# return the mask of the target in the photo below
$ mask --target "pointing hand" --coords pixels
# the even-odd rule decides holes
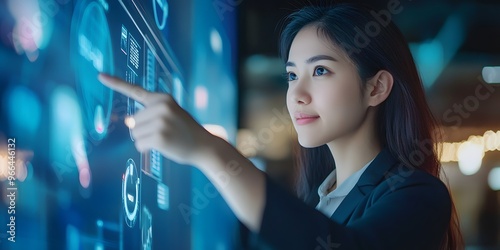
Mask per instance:
[[[98,77],[101,82],[108,87],[143,104],[145,108],[141,110],[131,117],[127,119],[127,124],[131,129],[131,133],[138,151],[143,152],[153,149],[159,151],[163,156],[182,164],[195,164],[202,154],[203,150],[209,147],[208,142],[213,136],[201,126],[183,109],[177,104],[171,95],[167,94],[150,92],[138,86],[126,82],[118,78],[101,73]]]

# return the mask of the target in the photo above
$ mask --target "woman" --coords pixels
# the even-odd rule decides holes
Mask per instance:
[[[151,93],[113,77],[102,74],[98,77],[106,85],[143,103],[147,107],[132,117],[133,125],[132,132],[138,151],[159,150],[164,156],[179,162],[196,166],[212,181],[240,221],[263,242],[276,249],[463,249],[456,213],[448,190],[439,179],[440,167],[434,147],[433,131],[437,127],[426,102],[421,82],[407,44],[398,28],[391,21],[389,12],[375,12],[358,5],[344,4],[331,7],[307,7],[291,15],[281,37],[281,55],[286,64],[288,83],[287,104],[300,145],[297,153],[299,169],[297,193],[305,202],[301,201],[282,190],[228,143],[210,134],[199,125],[168,95]]]

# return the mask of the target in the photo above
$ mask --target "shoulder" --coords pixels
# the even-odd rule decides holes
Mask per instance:
[[[451,197],[448,189],[441,179],[428,173],[413,167],[398,163],[384,174],[384,178],[382,180],[372,192],[372,198],[378,199],[390,195],[397,195],[407,199],[416,199],[421,202],[426,203],[431,203],[435,205],[444,205],[444,207],[451,207]]]
[[[357,206],[346,225],[352,230],[368,235],[367,248],[388,249],[434,249],[441,241],[449,225],[452,208],[451,198],[447,187],[439,178],[420,170],[402,165],[394,165],[384,174],[380,181],[373,186],[360,187],[360,191],[365,194],[364,198]]]

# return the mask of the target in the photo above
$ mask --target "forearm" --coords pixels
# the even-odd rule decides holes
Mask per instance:
[[[252,231],[257,232],[260,227],[265,200],[265,178],[264,173],[259,170],[246,158],[238,152],[235,148],[225,141],[214,136],[207,145],[210,145],[201,151],[203,151],[196,161],[195,166],[202,171],[218,190],[229,206],[241,222],[247,226]]]
[[[125,82],[121,79],[104,74],[99,74],[99,80],[108,87],[138,101],[146,107],[131,117],[134,125],[128,125],[131,130],[137,148],[141,153],[151,149],[158,150],[163,156],[179,163],[193,165],[197,167],[208,177],[218,190],[236,215],[248,228],[254,231],[258,231],[260,227],[265,199],[265,176],[247,159],[228,143],[221,139],[212,135],[193,119],[184,109],[180,107],[170,95],[150,92],[138,86]]]

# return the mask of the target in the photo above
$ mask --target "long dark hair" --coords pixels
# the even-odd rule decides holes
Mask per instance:
[[[386,10],[384,16],[366,6],[357,4],[339,4],[332,6],[318,7],[314,6],[302,8],[288,17],[289,22],[282,32],[280,42],[280,53],[282,58],[286,63],[292,42],[297,33],[305,26],[312,25],[317,28],[318,34],[322,35],[332,42],[337,48],[341,48],[357,68],[358,72],[363,84],[381,70],[386,70],[392,74],[394,81],[392,92],[379,108],[376,124],[380,143],[385,147],[403,164],[428,172],[434,176],[439,177],[441,172],[441,167],[435,146],[436,134],[438,126],[427,104],[423,87],[409,48],[405,39],[401,32],[391,20],[392,13]],[[332,155],[327,145],[320,146],[315,148],[304,148],[297,143],[296,147],[297,181],[296,190],[299,197],[307,201],[311,198],[319,185],[335,167]],[[442,249],[458,249],[463,248],[463,242],[455,209],[452,202],[452,216],[446,236],[442,243]]]

